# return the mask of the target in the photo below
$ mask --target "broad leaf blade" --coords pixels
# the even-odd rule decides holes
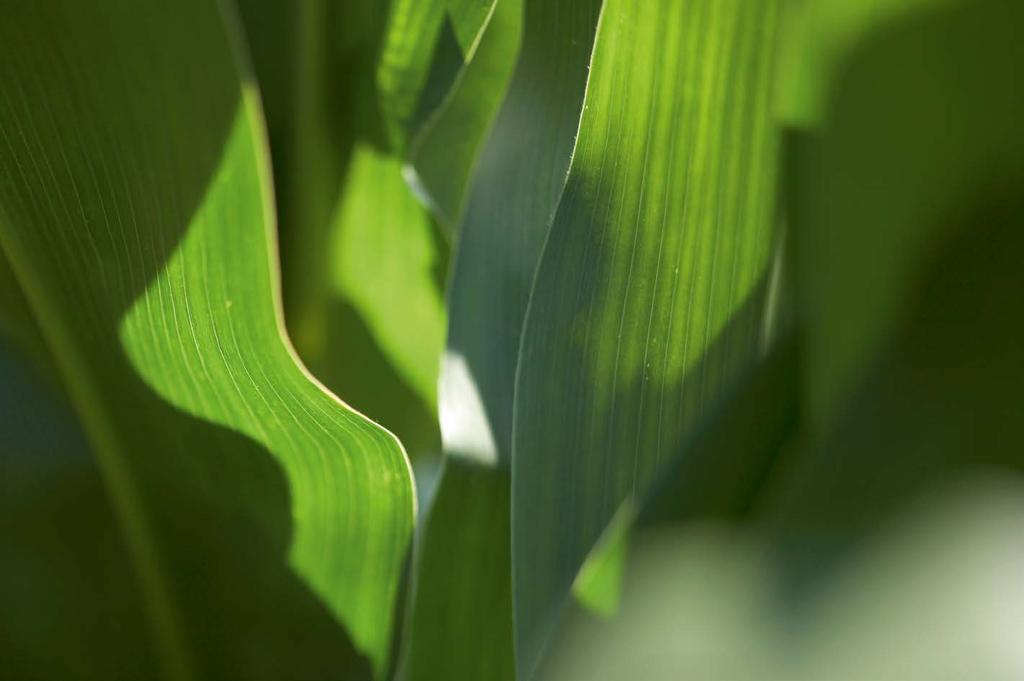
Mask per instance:
[[[711,408],[735,375],[757,353],[768,265],[773,242],[776,138],[768,112],[777,6],[772,2],[636,2],[610,1],[604,7],[573,164],[537,273],[523,335],[516,389],[513,471],[513,550],[517,659],[527,677],[534,668],[581,564],[623,501],[644,489],[655,467],[673,453],[703,411]]]
[[[43,3],[16,3],[2,29],[1,89],[8,95],[0,107],[0,241],[28,295],[102,470],[141,581],[167,675],[185,678],[197,669],[213,675],[322,674],[333,668],[344,644],[334,628],[335,652],[320,650],[335,617],[382,673],[389,641],[391,608],[411,526],[413,499],[407,463],[393,436],[344,406],[305,373],[283,335],[274,249],[272,201],[258,109],[251,91],[240,81],[220,14],[211,3],[120,3],[100,8],[73,2]],[[296,642],[274,633],[277,626],[307,622],[309,638]],[[252,645],[267,652],[255,668]]]

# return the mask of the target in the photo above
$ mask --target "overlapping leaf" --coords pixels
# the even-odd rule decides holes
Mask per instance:
[[[578,124],[592,42],[600,3],[595,0],[554,3],[526,0],[521,55],[504,102],[477,163],[459,236],[450,288],[448,348],[442,372],[439,405],[446,460],[437,499],[427,519],[417,568],[407,671],[412,678],[513,678],[515,674],[511,636],[508,485],[514,375],[520,330],[534,268],[549,221],[562,190]],[[488,48],[482,44],[476,58]]]

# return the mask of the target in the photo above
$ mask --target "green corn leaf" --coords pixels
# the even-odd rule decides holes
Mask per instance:
[[[776,11],[775,2],[633,2],[610,0],[604,6],[573,163],[538,269],[523,333],[516,386],[512,506],[513,564],[517,657],[521,674],[528,677],[535,667],[583,561],[623,501],[643,490],[656,466],[677,450],[700,414],[711,407],[758,350],[773,241],[776,134],[769,118]]]
[[[346,645],[340,622],[379,675],[384,671],[390,639],[392,605],[411,528],[414,501],[407,460],[394,437],[341,403],[304,372],[283,332],[276,270],[273,205],[259,109],[251,86],[240,79],[222,17],[213,3],[121,2],[100,7],[70,1],[51,3],[15,2],[2,26],[0,72],[0,241],[41,327],[103,475],[141,587],[162,669],[171,678],[337,674]],[[300,622],[307,628],[301,640],[279,634]]]
[[[519,333],[533,273],[547,227],[563,187],[579,119],[599,4],[596,0],[561,3],[526,0],[522,51],[506,96],[478,160],[461,225],[450,287],[447,349],[439,389],[439,407],[446,460],[437,496],[426,522],[417,562],[406,672],[412,679],[477,678],[484,669],[488,678],[511,679],[515,677],[511,630],[510,562],[504,560],[510,543],[508,498],[513,386]]]
[[[638,521],[642,526],[675,524],[696,519],[743,520],[760,511],[771,491],[768,483],[785,462],[783,453],[797,434],[799,403],[799,356],[796,337],[790,332],[770,348],[763,359],[742,376],[733,390],[724,396],[720,407],[703,420],[673,459],[659,473],[657,481],[641,501]]]

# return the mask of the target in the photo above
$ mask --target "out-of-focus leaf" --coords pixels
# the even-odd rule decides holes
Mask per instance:
[[[0,484],[0,597],[5,615],[0,622],[0,657],[3,661],[3,674],[12,678],[143,678],[156,674],[152,640],[148,634],[141,596],[98,469],[70,406],[49,375],[39,373],[38,355],[46,352],[35,337],[31,356],[10,338],[0,337]]]
[[[510,87],[477,163],[460,230],[449,296],[449,335],[439,391],[439,406],[446,461],[434,507],[430,510],[417,559],[407,672],[412,679],[473,678],[473,670],[486,669],[493,679],[513,679],[515,672],[511,637],[510,563],[506,560],[510,540],[508,497],[513,385],[520,330],[530,284],[548,223],[562,190],[578,124],[600,3],[596,0],[561,3],[527,0],[523,28],[523,46]],[[449,496],[480,486],[470,510]],[[450,604],[437,610],[436,603]]]
[[[445,18],[445,0],[392,0],[386,33],[376,74],[381,107],[388,136],[392,148],[401,153],[405,149],[413,119],[418,109],[421,94],[427,82],[434,53]]]
[[[469,181],[478,153],[506,91],[506,86],[513,72],[520,44],[523,16],[523,0],[503,0],[497,5],[474,58],[464,69],[443,106],[426,123],[410,147],[407,174],[418,192],[426,201],[440,221],[453,232],[460,219]]]
[[[582,562],[623,501],[644,490],[656,466],[678,449],[702,413],[710,408],[758,352],[773,242],[776,135],[771,123],[770,100],[777,5],[773,2],[632,2],[613,0],[605,3],[572,168],[541,259],[525,323],[516,384],[512,507],[513,563],[517,658],[521,674],[531,675]]]
[[[804,375],[811,425],[820,435],[850,389],[855,389],[863,368],[897,322],[903,306],[915,291],[920,273],[956,229],[972,228],[969,213],[994,193],[1008,195],[1024,162],[1024,138],[1019,123],[1024,107],[1024,92],[1017,84],[1024,53],[1017,29],[1024,17],[1020,3],[996,1],[944,8],[894,25],[879,33],[852,56],[831,98],[821,133],[805,139],[794,152],[793,229],[795,292],[806,328],[807,370]]]
[[[1024,6],[1012,1],[995,0],[950,7],[892,25],[870,37],[852,56],[834,91],[820,135],[803,138],[795,152],[793,188],[796,287],[807,348],[803,386],[806,399],[807,447],[777,475],[777,521],[786,557],[795,557],[794,583],[806,583],[809,571],[817,576],[930,484],[980,470],[1024,468],[1024,442],[1019,395],[1024,373],[1019,351],[1024,344],[1024,285],[1021,188],[1024,184],[1024,92],[1017,86],[1024,63],[1018,28],[1024,23]]]
[[[624,506],[607,529],[605,534],[583,565],[572,587],[572,592],[577,601],[591,612],[601,617],[609,618],[616,614],[621,599],[622,577],[627,555],[629,536],[629,528],[632,517],[632,510]]]
[[[213,3],[185,1],[170,5],[135,1],[99,6],[68,1],[55,3],[14,2],[1,29],[0,89],[6,94],[0,105],[0,242],[37,318],[96,457],[140,584],[160,661],[166,676],[260,677],[336,675],[346,667],[343,626],[380,674],[386,661],[395,593],[412,523],[413,496],[407,461],[395,437],[347,408],[303,371],[283,333],[275,265],[273,206],[259,112],[251,87],[240,80],[222,17]],[[283,635],[303,623],[303,637]]]
[[[775,97],[778,114],[784,122],[799,127],[814,127],[822,123],[829,95],[836,76],[841,72],[847,58],[866,40],[881,27],[965,0],[784,0],[778,64],[778,85]]]
[[[779,597],[775,576],[778,570],[760,534],[706,524],[646,529],[637,533],[627,565],[621,614],[608,622],[573,612],[554,643],[539,675],[543,679],[702,681],[709,679],[798,681],[883,679],[1016,678],[1021,672],[1018,618],[1024,599],[1019,577],[1024,561],[1020,537],[1024,490],[1020,479],[990,475],[955,485],[937,486],[861,550],[844,569],[833,574],[797,614]]]
[[[997,197],[992,204],[980,207],[923,275],[897,325],[878,356],[859,370],[858,386],[837,413],[828,432],[809,437],[808,448],[779,472],[785,476],[773,485],[778,495],[774,518],[782,555],[790,560],[792,584],[806,585],[818,578],[928,486],[991,470],[1024,472],[1024,427],[1018,393],[1024,378],[1024,366],[1019,357],[1024,341],[1024,316],[1016,308],[1024,293],[1024,270],[1019,265],[1024,242],[1023,206],[1018,198],[1003,204]]]

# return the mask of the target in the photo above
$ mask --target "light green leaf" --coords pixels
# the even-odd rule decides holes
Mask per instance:
[[[477,162],[459,235],[449,295],[449,333],[439,392],[439,406],[446,461],[437,497],[426,524],[417,562],[407,674],[413,678],[478,678],[460,675],[484,668],[496,679],[515,678],[511,639],[504,636],[511,628],[510,563],[489,557],[508,554],[508,500],[513,384],[520,329],[532,276],[551,215],[561,194],[578,124],[599,4],[597,0],[551,3],[544,0],[526,0],[523,30],[523,47],[507,95]],[[459,498],[468,486],[474,489],[473,521],[468,520]],[[439,610],[429,610],[437,601],[451,605]]]
[[[169,677],[336,674],[345,639],[331,621],[341,622],[379,675],[387,662],[393,599],[412,524],[413,491],[403,450],[393,436],[342,404],[304,372],[282,331],[269,172],[257,100],[239,76],[217,5],[196,0],[169,4],[129,1],[99,6],[70,2],[16,2],[0,28],[0,132],[0,242],[35,314],[99,463],[144,594],[163,671]],[[277,634],[300,621],[308,635],[300,641]]]
[[[629,530],[632,514],[628,507],[623,507],[608,528],[582,566],[572,586],[572,594],[580,604],[593,614],[603,618],[610,618],[616,614],[621,598],[622,578],[627,556],[629,540]]]
[[[774,2],[669,1],[644,3],[610,0],[604,6],[572,168],[540,262],[523,333],[516,387],[512,501],[513,563],[517,658],[521,674],[528,677],[536,665],[582,562],[623,501],[644,490],[656,466],[677,451],[692,427],[758,352],[773,242],[776,134],[769,117],[777,6]]]
[[[410,192],[402,177],[400,161],[360,143],[354,149],[332,231],[331,260],[333,264],[334,284],[339,295],[350,301],[366,322],[381,348],[432,413],[436,411],[436,383],[444,341],[445,313],[436,275],[436,243],[429,217]]]

